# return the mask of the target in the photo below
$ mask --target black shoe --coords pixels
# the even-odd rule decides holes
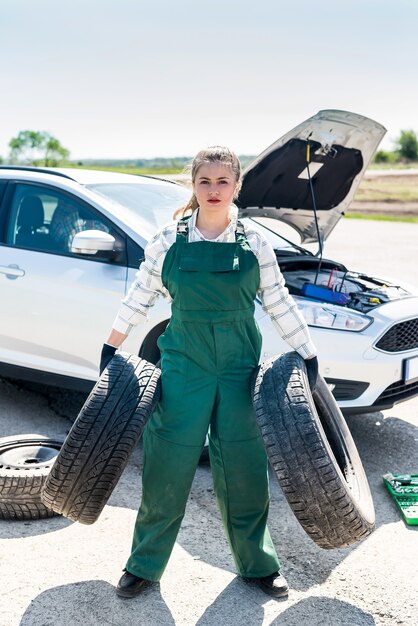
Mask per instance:
[[[128,572],[125,570],[117,585],[116,590],[117,595],[122,597],[129,598],[134,597],[142,592],[146,588],[152,584],[152,581],[146,580]]]
[[[289,589],[287,582],[284,576],[278,571],[273,573],[270,575],[263,577],[247,579],[247,580],[252,581],[258,585],[263,592],[273,597],[284,597],[288,595]]]

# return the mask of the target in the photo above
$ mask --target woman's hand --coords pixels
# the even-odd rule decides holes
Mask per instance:
[[[102,351],[101,353],[99,371],[101,376],[103,371],[113,357],[116,351],[121,345],[125,339],[126,339],[127,335],[119,332],[112,328],[111,332],[107,340],[103,345]]]
[[[318,360],[316,356],[305,360],[304,359],[307,372],[308,379],[311,392],[313,392],[316,386],[318,375]]]

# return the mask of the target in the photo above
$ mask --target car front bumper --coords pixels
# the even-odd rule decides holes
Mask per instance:
[[[362,332],[354,332],[315,327],[310,327],[311,336],[317,348],[320,372],[330,386],[341,409],[346,413],[358,413],[375,411],[390,408],[396,403],[418,395],[418,380],[405,380],[405,361],[418,357],[418,348],[396,352],[385,352],[375,347],[380,338],[395,324],[407,319],[417,318],[418,298],[414,297],[386,304],[373,311],[373,323]],[[262,314],[261,308],[257,319],[263,338],[262,359],[267,359],[281,352],[289,351],[289,345],[283,341],[267,315]]]

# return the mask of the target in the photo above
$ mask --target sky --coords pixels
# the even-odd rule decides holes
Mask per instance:
[[[291,0],[202,0],[71,0],[0,0],[0,156],[7,157],[9,140],[21,130],[35,130],[51,132],[70,152],[71,159],[108,158],[116,159],[191,156],[208,145],[225,144],[240,154],[258,154],[289,130],[321,109],[345,109],[371,117],[389,130],[380,147],[390,150],[401,129],[418,130],[418,2],[414,0]]]

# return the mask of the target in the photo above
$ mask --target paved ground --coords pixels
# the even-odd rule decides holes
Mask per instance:
[[[291,588],[288,601],[275,601],[237,579],[223,532],[212,489],[210,468],[203,466],[198,469],[183,525],[170,562],[161,582],[135,601],[116,598],[113,586],[119,577],[130,548],[131,535],[140,496],[141,447],[136,450],[99,520],[90,527],[61,518],[21,523],[3,522],[0,526],[0,626],[97,626],[172,626],[209,626],[223,624],[230,626],[306,625],[389,626],[416,626],[418,613],[417,586],[417,527],[406,527],[383,486],[381,476],[388,471],[399,472],[418,471],[418,402],[418,398],[384,412],[350,417],[348,421],[365,466],[376,507],[376,530],[365,542],[346,549],[324,551],[314,545],[297,523],[273,477],[271,483],[270,529]],[[18,433],[66,434],[84,399],[82,394],[54,392],[47,388],[33,388],[0,380],[0,436]],[[364,265],[402,272],[413,282],[418,225],[406,225],[413,230],[404,233],[391,225],[376,235],[376,244],[363,247],[361,259],[353,251],[353,241],[371,242],[376,223],[362,222],[356,231],[348,220],[333,232],[327,253],[348,263],[355,259],[357,268]],[[414,256],[409,262],[403,251],[409,245]],[[389,247],[391,241],[402,242],[402,246]]]
[[[324,246],[324,258],[333,259],[340,261],[353,271],[359,271],[388,279],[392,277],[395,282],[401,281],[408,283],[418,289],[418,223],[384,222],[372,220],[342,219],[329,236]],[[309,249],[316,252],[319,247],[315,244],[309,244]]]

